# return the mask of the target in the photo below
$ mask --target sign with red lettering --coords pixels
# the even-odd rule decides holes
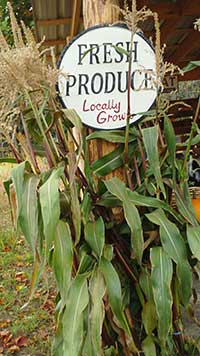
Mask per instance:
[[[148,111],[154,102],[157,94],[156,85],[156,64],[155,53],[149,41],[140,33],[135,33],[131,46],[131,31],[122,25],[106,25],[91,28],[81,33],[70,43],[64,49],[58,64],[58,66],[65,75],[60,74],[58,82],[58,91],[63,106],[67,108],[73,108],[76,110],[84,124],[94,128],[107,130],[121,128],[126,126],[127,118],[128,86],[130,86],[130,96],[131,112],[130,123],[134,123],[140,119],[144,112]],[[130,58],[131,56],[131,71],[130,76],[128,71]],[[130,57],[130,50],[132,53]]]

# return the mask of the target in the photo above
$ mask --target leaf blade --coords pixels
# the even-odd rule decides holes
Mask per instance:
[[[192,274],[191,269],[187,260],[187,253],[185,243],[176,225],[168,220],[166,216],[162,210],[158,209],[152,213],[146,215],[150,221],[160,226],[160,237],[162,244],[162,246],[165,251],[170,257],[177,265],[177,273],[180,284],[180,292],[182,301],[184,305],[188,305],[191,294]]]
[[[92,249],[98,257],[99,258],[101,258],[105,242],[105,229],[104,222],[101,216],[96,221],[92,222],[88,222],[85,227],[85,239],[88,243]]]
[[[38,176],[30,175],[32,176],[26,176],[24,179],[23,190],[24,190],[22,199],[22,203],[21,210],[19,216],[19,223],[22,231],[24,235],[34,254],[36,249],[37,244],[38,232],[38,204],[37,189],[40,179]]]
[[[73,281],[70,288],[62,321],[63,325],[63,356],[78,355],[80,351],[83,340],[83,313],[88,304],[89,300],[87,285],[87,281],[86,276],[82,275],[78,275]]]
[[[103,257],[102,258],[100,262],[100,269],[104,277],[106,284],[107,292],[108,290],[109,301],[113,312],[120,324],[123,329],[130,335],[130,330],[126,319],[122,309],[122,299],[121,286],[119,278],[117,273],[112,264]]]
[[[173,269],[172,268],[172,264],[171,260],[163,249],[162,247],[155,247],[150,250],[150,258],[152,266],[152,271],[151,275],[153,291],[154,298],[158,319],[158,335],[161,342],[162,346],[165,346],[166,339],[168,335],[170,328],[172,324],[172,296],[170,286],[172,278]]]
[[[54,242],[53,261],[53,268],[56,279],[57,284],[60,292],[63,303],[65,303],[68,290],[71,278],[72,265],[73,249],[71,237],[71,233],[68,224],[60,220],[59,221],[56,230]]]
[[[46,256],[48,256],[51,245],[55,236],[56,227],[58,223],[60,215],[60,204],[59,199],[58,182],[60,177],[63,172],[63,167],[60,167],[52,172],[50,176],[44,184],[40,187],[39,192],[40,202],[44,228],[44,233],[46,241]]]
[[[98,269],[92,279],[90,285],[90,290],[92,303],[91,314],[90,319],[91,317],[91,337],[95,355],[102,355],[102,337],[101,337],[104,318],[105,314],[103,302],[103,298],[106,290],[105,285],[104,279],[99,269]]]
[[[158,126],[153,126],[151,127],[142,129],[142,132],[144,143],[145,148],[150,167],[155,177],[158,186],[161,190],[165,198],[166,198],[166,194],[162,179],[161,173],[160,170],[160,166],[158,150]]]

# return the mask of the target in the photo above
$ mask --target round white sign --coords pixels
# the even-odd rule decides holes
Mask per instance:
[[[84,124],[94,128],[107,130],[125,127],[127,119],[128,86],[130,82],[131,123],[138,121],[144,112],[148,111],[154,102],[157,94],[155,83],[156,74],[156,62],[154,50],[149,42],[143,35],[138,33],[134,35],[132,47],[132,60],[130,81],[128,71],[131,46],[131,31],[121,25],[106,25],[90,28],[77,36],[70,44],[65,47],[57,66],[68,76],[60,74],[58,82],[58,91],[63,106],[67,108],[73,108],[76,110]]]

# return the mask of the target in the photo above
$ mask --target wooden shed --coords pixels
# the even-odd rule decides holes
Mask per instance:
[[[158,13],[160,21],[161,39],[161,44],[166,44],[165,56],[165,60],[176,64],[181,68],[185,67],[190,61],[195,61],[200,60],[200,32],[194,29],[194,23],[196,19],[200,17],[200,0],[137,0],[137,9],[147,6],[153,11]],[[43,46],[54,46],[57,58],[58,58],[65,44],[76,35],[84,28],[83,23],[83,19],[82,0],[32,0],[33,11],[36,27],[36,33],[38,41],[45,38]],[[196,109],[197,101],[197,97],[194,98],[189,95],[183,99],[191,106],[191,109],[179,110],[179,106],[174,113],[174,117],[179,118],[176,122],[175,127],[176,133],[181,135],[190,131],[192,117]],[[200,66],[184,75],[184,77],[179,76],[179,81],[186,81],[197,80],[196,88],[200,82]],[[143,23],[141,29],[147,38],[151,37],[154,38],[155,34],[153,20],[150,19]],[[117,0],[122,8],[125,0]],[[185,119],[184,126],[180,117]],[[182,93],[185,87],[183,82],[182,89]],[[131,7],[131,0],[128,0],[129,3]],[[175,99],[179,99],[177,95]],[[105,0],[100,0],[101,3]]]
[[[200,37],[199,32],[194,29],[194,22],[200,15],[200,0],[138,0],[137,5],[138,9],[144,6],[148,7],[159,14],[161,34],[161,42],[166,45],[165,59],[179,65],[180,69],[190,61],[200,60]],[[82,4],[82,0],[32,0],[34,16],[36,25],[36,34],[39,41],[45,37],[44,45],[49,46],[54,46],[56,49],[56,53],[58,56],[66,42],[75,36],[83,27]],[[147,37],[154,36],[154,32],[153,21],[149,20],[142,25],[142,30]],[[184,76],[184,80],[200,79],[200,69],[196,69]],[[119,0],[120,6],[123,6],[123,0]]]

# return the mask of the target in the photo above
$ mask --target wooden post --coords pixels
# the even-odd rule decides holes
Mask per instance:
[[[83,0],[83,19],[85,30],[89,27],[94,26],[100,24],[111,24],[119,21],[119,0]],[[88,147],[89,159],[91,163],[116,149],[116,144],[101,140],[91,140]],[[114,176],[116,176],[122,180],[124,180],[124,169],[117,169],[107,176],[107,178]],[[89,128],[89,133],[93,132],[93,130]]]
[[[119,0],[83,0],[83,15],[84,27],[87,28],[95,25],[109,23],[113,23],[118,21],[119,19],[119,13],[118,9],[113,6],[114,5],[119,6]]]

